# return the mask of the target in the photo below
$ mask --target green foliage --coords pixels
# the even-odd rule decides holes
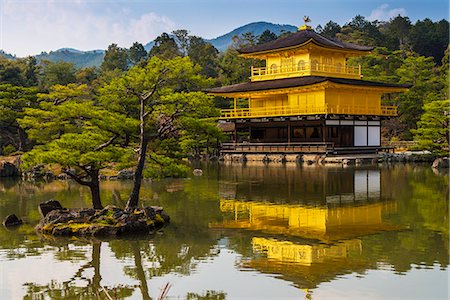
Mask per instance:
[[[420,55],[434,58],[435,63],[440,63],[443,57],[444,52],[448,46],[449,40],[449,22],[446,20],[442,20],[436,23],[431,20],[427,18],[422,21],[418,20],[415,25],[411,29],[409,37],[411,43],[412,49]]]
[[[76,82],[76,70],[75,66],[71,63],[61,61],[55,62],[46,61],[42,61],[41,64],[42,72],[42,76],[40,76],[40,85],[46,89],[54,85],[65,85]]]
[[[219,64],[220,71],[219,75],[219,79],[222,84],[226,85],[235,84],[243,82],[248,82],[249,80],[251,68],[255,61],[256,60],[251,59],[247,59],[240,57],[238,51],[232,48],[228,48],[221,56]]]
[[[189,39],[189,46],[187,52],[188,55],[194,64],[198,64],[201,68],[201,74],[208,77],[212,77],[217,78],[219,71],[219,65],[218,56],[219,52],[214,46],[209,43],[205,42],[202,38],[194,36],[190,36]]]
[[[0,84],[0,149],[7,150],[7,152],[13,148],[20,151],[28,150],[29,145],[29,141],[23,129],[19,124],[17,120],[23,117],[25,109],[30,109],[38,106],[37,88],[31,87],[26,87],[14,86],[10,84]],[[4,155],[8,153],[3,152]]]
[[[77,133],[65,133],[61,137],[43,145],[37,146],[32,150],[24,155],[23,158],[25,168],[31,167],[37,164],[58,164],[67,169],[83,166],[89,166],[98,169],[102,169],[112,162],[117,162],[129,157],[127,150],[121,147],[110,146],[97,150],[99,146],[107,142],[110,138],[105,132],[92,130],[86,130],[85,132]]]
[[[88,186],[91,190],[93,207],[97,209],[102,208],[100,196],[98,176],[100,170],[113,162],[120,162],[131,158],[131,150],[125,147],[127,134],[136,127],[137,123],[123,115],[112,112],[96,104],[92,99],[86,85],[79,86],[73,84],[66,86],[54,85],[49,93],[39,95],[41,100],[39,108],[30,108],[25,111],[25,117],[18,121],[22,126],[26,127],[29,135],[39,144],[23,156],[24,166],[28,168],[36,164],[57,164],[61,166],[64,172],[80,184]]]
[[[173,158],[168,157],[163,155],[159,155],[152,153],[149,158],[150,158],[145,170],[144,171],[144,177],[147,178],[158,179],[171,177],[174,178],[182,178],[187,176],[190,170],[190,168],[179,161]]]
[[[101,65],[101,70],[104,72],[109,71],[113,71],[117,69],[121,71],[126,71],[128,68],[128,57],[127,50],[117,46],[119,45],[112,43],[114,44],[109,45],[104,57],[104,59]]]
[[[189,31],[188,31],[184,29],[180,29],[172,32],[172,35],[173,33],[175,39],[178,46],[179,51],[181,52],[182,56],[186,56],[188,52],[188,48],[190,43],[190,39],[191,39],[189,35]]]
[[[10,84],[14,85],[19,86],[29,87],[37,85],[37,77],[38,69],[35,57],[30,57],[19,59],[14,60],[8,59],[0,55],[0,83]]]
[[[384,47],[376,47],[370,54],[355,58],[349,59],[349,65],[361,65],[362,73],[364,80],[387,82],[398,83],[400,77],[396,74],[396,70],[403,64],[404,60],[407,55],[404,51],[399,50],[395,51],[390,51]]]
[[[396,71],[396,73],[399,77],[399,82],[402,83],[412,84],[412,87],[405,93],[398,96],[399,109],[400,113],[400,121],[405,124],[410,129],[415,129],[418,121],[423,112],[423,104],[439,99],[440,86],[436,76],[436,71],[434,63],[431,57],[426,58],[421,56],[417,57],[410,56],[405,59],[403,63]],[[409,131],[404,133],[404,139],[411,139],[412,137],[411,132]]]
[[[144,62],[147,56],[147,52],[142,44],[135,41],[128,51],[128,58],[131,65],[136,65]]]
[[[424,104],[424,112],[417,125],[417,129],[412,131],[414,135],[414,140],[416,140],[419,148],[442,154],[448,154],[449,150],[449,122],[450,100],[437,100]]]
[[[155,56],[162,59],[173,59],[178,56],[182,56],[182,54],[175,40],[166,33],[163,33],[154,40],[155,43],[151,50],[150,50],[148,54],[150,58],[151,57]]]
[[[100,72],[98,68],[94,67],[86,67],[88,68],[79,69],[76,73],[76,82],[80,84],[85,84],[89,85],[93,83],[98,77]]]
[[[266,43],[277,39],[278,37],[277,35],[269,30],[265,30],[258,38],[258,39],[257,43],[260,44]]]
[[[337,38],[341,39],[343,41],[350,42],[361,45],[372,46],[380,46],[384,45],[382,36],[380,32],[377,27],[378,24],[377,21],[371,22],[367,21],[363,16],[357,15],[347,24],[343,26],[340,33],[336,33]]]
[[[135,66],[122,76],[113,80],[107,85],[100,89],[101,96],[100,101],[111,110],[118,112],[139,121],[139,104],[138,95],[150,93],[156,84],[160,84],[152,97],[148,106],[148,112],[147,132],[153,141],[154,151],[158,151],[157,147],[161,146],[160,141],[182,135],[192,133],[184,129],[195,120],[217,116],[218,112],[214,107],[211,97],[199,92],[194,91],[210,85],[210,81],[199,75],[199,67],[194,65],[188,58],[178,57],[172,60],[163,60],[153,56],[144,67]],[[208,122],[207,126],[215,126],[215,122]]]
[[[331,38],[335,38],[337,34],[341,32],[341,26],[338,24],[330,20],[321,30],[318,30],[318,33],[326,37]]]

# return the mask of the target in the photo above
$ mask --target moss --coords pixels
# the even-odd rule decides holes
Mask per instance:
[[[113,225],[117,224],[117,220],[111,216],[109,216],[105,215],[98,219],[93,222],[92,224],[109,225]]]
[[[46,226],[45,224],[42,228],[42,231],[45,232],[52,232],[52,231],[54,227],[54,225],[52,224],[47,224]]]
[[[156,214],[155,218],[155,222],[158,223],[164,223],[164,219],[162,218],[160,214]]]

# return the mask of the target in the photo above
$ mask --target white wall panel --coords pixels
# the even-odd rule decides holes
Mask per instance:
[[[380,127],[378,126],[369,126],[368,129],[368,146],[380,146]]]
[[[354,145],[357,146],[367,146],[367,126],[355,126],[354,129]]]

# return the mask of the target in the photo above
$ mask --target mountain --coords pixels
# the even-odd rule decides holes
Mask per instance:
[[[48,53],[44,52],[40,54],[35,56],[38,63],[43,60],[48,60],[54,62],[61,61],[73,63],[77,68],[82,68],[96,66],[100,66],[104,58],[105,50],[101,50],[81,51],[76,49],[68,48],[62,48],[55,51],[52,51]]]
[[[2,50],[0,50],[0,56],[1,56],[9,60],[15,60],[16,58],[15,56],[5,52]]]
[[[100,66],[103,60],[105,54],[105,50],[99,50],[83,51],[71,48],[62,48],[55,51],[45,52],[35,56],[38,63],[43,60],[48,60],[54,62],[61,61],[73,63],[77,68],[83,68],[87,67]],[[255,36],[261,35],[265,30],[269,30],[279,35],[283,32],[295,32],[297,27],[290,25],[283,25],[266,22],[254,22],[235,29],[230,32],[213,39],[205,40],[210,43],[220,51],[225,51],[232,43],[232,37],[236,35],[241,37],[243,33],[251,32]],[[148,52],[153,46],[155,41],[151,41],[144,45],[144,47]],[[0,55],[1,55],[9,59],[13,59],[17,58],[0,50]]]
[[[278,35],[279,35],[283,32],[297,32],[297,27],[290,25],[284,25],[276,24],[265,22],[254,22],[237,28],[230,32],[216,38],[207,40],[206,41],[210,43],[220,51],[225,51],[232,43],[232,37],[236,35],[238,36],[242,36],[242,34],[249,32],[253,33],[254,36],[258,36],[262,34],[265,30],[269,30]]]

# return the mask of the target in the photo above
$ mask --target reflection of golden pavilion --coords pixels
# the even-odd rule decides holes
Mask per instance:
[[[366,202],[362,204],[350,206],[325,205],[316,207],[297,204],[273,204],[269,203],[231,200],[220,200],[220,207],[225,219],[222,223],[211,224],[210,227],[221,228],[244,229],[274,235],[270,237],[253,236],[251,240],[254,257],[243,262],[243,266],[255,269],[261,272],[271,274],[280,274],[283,279],[293,282],[297,287],[309,289],[314,288],[321,282],[332,280],[337,276],[354,272],[363,272],[373,266],[371,260],[364,257],[363,251],[364,247],[363,241],[360,237],[388,230],[396,230],[400,228],[385,221],[387,215],[397,212],[397,206],[395,202]]]
[[[211,224],[212,227],[225,228],[240,228],[274,234],[279,234],[327,241],[347,239],[374,233],[386,230],[396,229],[396,227],[387,223],[383,220],[383,216],[397,211],[396,203],[388,202],[367,203],[362,205],[354,206],[321,206],[315,207],[296,204],[292,205],[288,204],[273,204],[261,202],[249,202],[233,200],[220,200],[220,207],[221,211],[227,214],[226,219],[220,224]]]
[[[252,240],[253,251],[260,253],[264,253],[268,260],[275,260],[281,262],[289,262],[308,266],[319,263],[324,263],[331,260],[346,259],[349,255],[349,253],[360,253],[362,245],[359,239],[348,240],[331,245],[321,244],[299,244],[288,241],[280,241],[275,239],[255,237]]]

